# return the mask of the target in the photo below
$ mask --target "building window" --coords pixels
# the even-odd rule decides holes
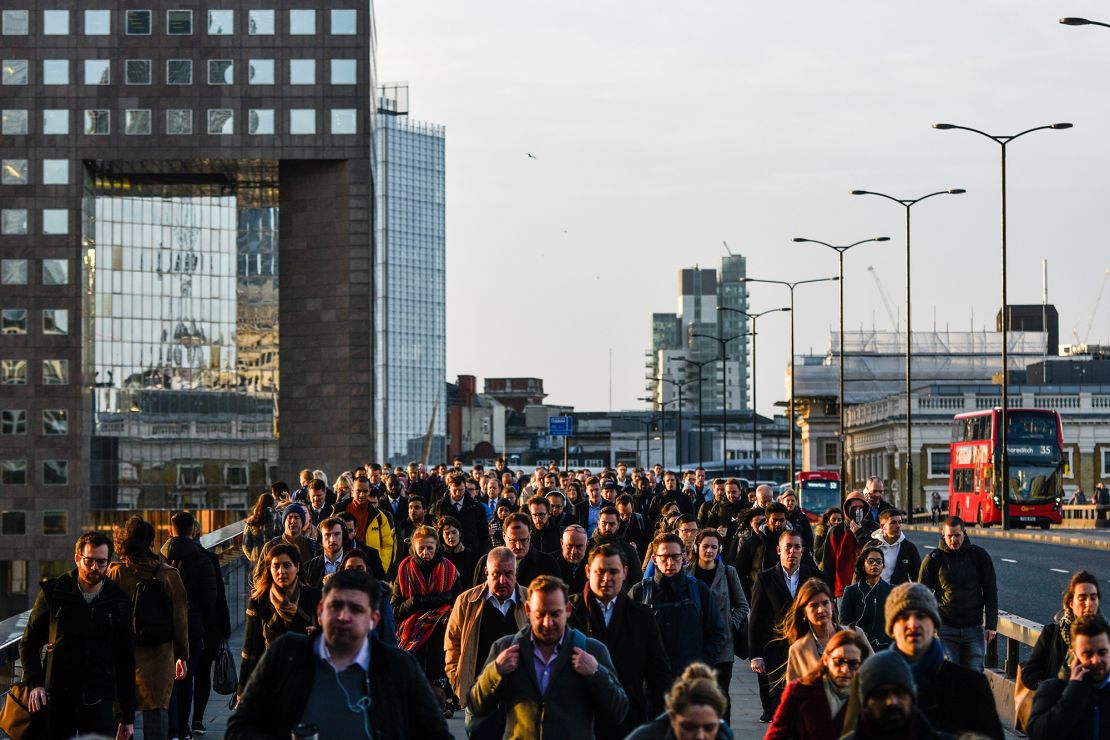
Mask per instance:
[[[22,511],[3,511],[0,515],[0,534],[7,535],[26,535],[26,513]],[[2,462],[5,464],[12,461],[6,460]]]
[[[1064,478],[1075,479],[1075,471],[1073,463],[1073,455],[1074,449],[1066,446],[1063,451],[1065,468],[1064,469]]]
[[[331,133],[339,135],[357,134],[357,109],[333,109],[331,112]]]
[[[69,78],[69,60],[63,59],[47,59],[43,61],[42,83],[45,85],[68,85],[70,81]]]
[[[67,385],[69,380],[68,375],[68,360],[60,359],[42,360],[42,385]]]
[[[68,532],[68,512],[64,511],[45,511],[43,514],[43,535],[66,535]],[[47,461],[46,466],[53,462],[59,462],[64,466],[66,461]]]
[[[44,335],[68,335],[68,310],[64,309],[44,309],[42,313],[42,330]]]
[[[172,109],[167,111],[166,126],[166,130],[167,134],[176,135],[185,135],[192,134],[192,111],[188,109]]]
[[[205,485],[205,480],[202,466],[198,464],[177,464],[177,486],[182,487],[201,487]]]
[[[310,135],[316,133],[315,109],[291,109],[289,113],[289,133],[294,134]]]
[[[28,284],[28,259],[5,259],[0,262],[0,284],[7,285],[24,285]]]
[[[47,109],[43,111],[43,134],[58,135],[69,135],[69,111],[65,109]]]
[[[167,61],[166,76],[167,84],[174,85],[188,85],[192,84],[192,61],[185,59],[171,59]]]
[[[2,35],[27,35],[29,31],[29,14],[27,10],[2,10]]]
[[[193,18],[191,10],[167,10],[167,35],[191,35],[193,32]]]
[[[248,10],[248,33],[251,35],[273,35],[275,32],[275,10],[258,9],[258,10]]]
[[[289,84],[296,85],[315,85],[315,60],[311,59],[298,59],[296,60],[290,60],[289,80]]]
[[[256,135],[274,134],[275,113],[273,109],[251,109],[249,112],[249,134]]]
[[[229,486],[244,487],[249,484],[248,468],[244,465],[225,465],[225,484]]]
[[[24,159],[5,159],[0,162],[0,184],[7,185],[25,185],[28,181],[28,160]]]
[[[84,10],[84,31],[85,35],[109,35],[111,14],[111,10]]]
[[[331,59],[331,84],[357,84],[357,61],[353,59]]]
[[[68,159],[44,159],[42,163],[42,184],[47,185],[67,185],[69,181]]]
[[[106,135],[110,133],[110,111],[101,109],[84,110],[84,133],[90,135]]]
[[[357,32],[357,10],[353,9],[334,9],[330,11],[330,30],[332,35],[355,35]]]
[[[12,560],[10,561],[0,561],[0,582],[5,586],[7,594],[26,594],[28,585],[28,560]]]
[[[70,31],[69,28],[69,10],[43,10],[43,35],[68,35]]]
[[[230,109],[210,109],[208,112],[208,133],[214,135],[230,135],[234,133],[234,112]]]
[[[208,35],[233,35],[234,31],[234,10],[208,10]]]
[[[315,14],[315,10],[289,10],[289,35],[315,35],[316,31]]]
[[[43,485],[66,485],[68,482],[68,461],[64,460],[43,460]]]
[[[62,436],[68,434],[68,417],[66,409],[49,409],[42,412],[43,418],[42,417],[43,434],[50,436]]]
[[[126,35],[150,35],[152,26],[151,21],[151,10],[126,10]]]
[[[43,235],[61,235],[68,234],[69,218],[69,213],[68,209],[42,209],[42,231]]]
[[[23,335],[27,333],[27,309],[2,309],[0,312],[0,334],[7,335]]]
[[[125,60],[125,82],[129,85],[147,85],[151,84],[152,78],[152,65],[151,60]]]
[[[84,60],[84,85],[109,85],[111,76],[110,71],[110,60]]]
[[[928,477],[947,479],[949,476],[950,460],[950,451],[946,449],[931,449],[927,451],[928,461]]]
[[[28,85],[28,60],[9,60],[5,59],[2,63],[2,74],[0,74],[0,81],[4,85]]]
[[[5,435],[22,435],[26,433],[27,425],[27,414],[26,410],[18,409],[6,409],[0,412],[0,434]]]
[[[1104,448],[1101,452],[1101,466],[1100,477],[1105,478],[1110,477],[1110,448]]]
[[[27,360],[10,359],[8,360],[0,360],[0,384],[5,385],[27,385]]]
[[[251,59],[249,62],[249,84],[262,85],[270,85],[274,84],[274,59]]]
[[[151,132],[151,112],[148,108],[147,110],[125,110],[125,135],[149,135]]]
[[[27,481],[27,464],[26,460],[14,459],[0,460],[0,484],[7,485],[26,485]]]
[[[68,261],[64,259],[44,259],[42,264],[43,268],[42,276],[44,285],[61,285],[68,284]]]
[[[0,211],[0,234],[7,235],[24,235],[28,233],[28,213],[27,209],[4,209]]]
[[[839,466],[840,462],[839,455],[839,448],[837,442],[824,442],[822,448],[822,466]]]
[[[0,114],[0,133],[7,135],[24,135],[28,133],[28,114],[27,110],[4,109]]]
[[[233,60],[208,60],[208,85],[229,85],[233,84]]]

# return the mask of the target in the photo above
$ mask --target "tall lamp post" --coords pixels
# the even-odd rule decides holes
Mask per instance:
[[[704,394],[703,389],[703,385],[702,370],[704,366],[716,362],[716,360],[709,360],[698,362],[686,358],[682,358],[683,362],[698,367],[698,422],[699,426],[698,447],[698,452],[699,464],[704,463],[704,458],[702,446],[702,439],[704,426],[703,405]]]
[[[1064,25],[1075,26],[1090,25],[1110,28],[1110,24],[1077,17],[1065,17],[1059,19],[1059,23]]]
[[[682,443],[683,386],[691,381],[690,380],[678,381],[662,376],[654,378],[657,381],[669,383],[675,388],[677,395],[677,411],[678,417],[675,448],[676,454],[676,468],[681,470],[682,460],[682,454],[684,447]]]
[[[913,504],[914,498],[912,438],[912,339],[911,304],[911,210],[914,205],[932,197],[947,194],[956,195],[966,193],[964,189],[955,188],[936,192],[911,199],[897,198],[884,193],[864,190],[852,190],[851,195],[874,195],[894,202],[902,206],[905,212],[905,292],[906,314],[906,370],[905,375],[906,411],[905,429],[906,437],[906,467],[905,488],[911,518],[914,510]]]
[[[647,421],[641,419],[640,423],[645,426],[645,459],[641,463],[646,471],[650,466],[650,435],[651,429],[654,424],[654,411]],[[654,399],[647,397],[640,397],[636,400],[654,403]]]
[[[1007,148],[1009,143],[1022,136],[1040,130],[1060,130],[1073,128],[1071,123],[1056,123],[1030,128],[1014,135],[992,135],[980,130],[960,125],[944,123],[937,123],[932,126],[940,130],[962,130],[974,133],[991,140],[1000,146],[1001,156],[1001,343],[1002,365],[1001,404],[1001,428],[999,437],[1001,446],[1000,475],[998,479],[1001,483],[1002,529],[1010,529],[1011,523],[1008,507],[1009,493],[1009,465],[1007,441],[1008,423],[1008,348],[1009,314],[1007,300]]]
[[[846,474],[846,460],[845,456],[846,440],[844,428],[844,278],[843,266],[845,252],[854,247],[871,242],[884,242],[889,241],[889,237],[883,236],[861,240],[847,245],[833,245],[822,241],[806,238],[796,237],[792,240],[797,243],[812,243],[822,245],[834,250],[838,253],[839,312],[839,369],[838,420],[839,472],[842,487],[847,487]]]
[[[751,278],[745,277],[740,282],[751,283],[755,282],[782,285],[788,287],[790,294],[790,350],[791,354],[790,365],[791,376],[790,385],[789,415],[790,421],[789,438],[790,452],[789,475],[790,484],[794,484],[795,476],[795,418],[794,414],[795,380],[794,364],[795,350],[795,330],[794,291],[797,286],[805,284],[834,281],[839,281],[838,277],[821,278],[790,282],[786,281]]]
[[[791,307],[783,307],[771,309],[756,313],[749,313],[742,310],[724,306],[719,306],[717,311],[726,311],[740,314],[750,319],[752,324],[750,335],[752,339],[752,398],[751,405],[752,409],[753,483],[758,484],[759,460],[757,422],[756,408],[757,404],[757,355],[756,351],[757,329],[757,321],[760,317],[771,313],[782,312],[791,312]]]
[[[747,336],[747,332],[728,337],[713,336],[708,334],[694,333],[689,334],[693,338],[707,339],[719,343],[719,360],[722,365],[722,380],[721,384],[722,394],[722,431],[723,445],[722,450],[724,474],[728,478],[727,435],[727,425],[728,421],[727,408],[727,362],[726,345],[731,341]],[[718,331],[720,326],[718,321]]]

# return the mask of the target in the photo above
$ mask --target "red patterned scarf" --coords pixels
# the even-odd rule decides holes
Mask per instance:
[[[399,566],[396,583],[401,595],[404,599],[450,592],[458,578],[458,573],[453,563],[445,558],[440,559],[426,580],[415,559],[409,555]],[[414,613],[403,620],[397,627],[398,646],[407,651],[416,651],[424,645],[441,622],[446,622],[450,615],[452,604],[449,603]]]

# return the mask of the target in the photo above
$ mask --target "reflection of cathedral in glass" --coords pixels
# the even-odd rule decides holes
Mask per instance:
[[[91,355],[95,380],[95,406],[91,461],[94,508],[243,508],[268,482],[277,457],[275,424],[278,381],[277,208],[256,206],[258,198],[239,198],[226,192],[197,195],[95,196],[95,260],[89,271],[93,306]]]

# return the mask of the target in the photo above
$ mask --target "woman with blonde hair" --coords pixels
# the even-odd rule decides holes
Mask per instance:
[[[719,688],[715,673],[711,668],[703,663],[696,662],[687,666],[665,697],[665,713],[656,719],[637,728],[626,740],[732,740],[733,734],[723,717],[728,701]]]
[[[826,645],[837,632],[847,629],[854,631],[867,643],[867,635],[857,627],[845,627],[838,622],[837,607],[830,588],[822,579],[814,577],[807,580],[799,588],[792,604],[777,630],[790,645],[788,653],[785,678],[787,682],[798,680],[819,665]],[[864,659],[873,653],[869,642]]]

